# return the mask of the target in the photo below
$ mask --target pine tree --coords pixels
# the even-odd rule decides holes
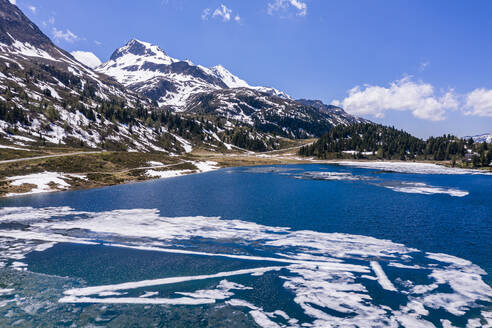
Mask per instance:
[[[485,155],[485,151],[482,151],[480,157],[481,166],[486,167],[484,166],[488,166],[489,162],[486,156]]]
[[[479,156],[475,155],[473,155],[472,158],[472,163],[473,167],[479,167],[481,163],[480,158]]]

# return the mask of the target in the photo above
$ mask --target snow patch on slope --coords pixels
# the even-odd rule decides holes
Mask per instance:
[[[62,189],[68,189],[71,185],[66,181],[74,178],[85,179],[84,175],[69,174],[53,172],[43,172],[41,173],[35,173],[22,176],[15,176],[7,178],[7,181],[10,181],[10,185],[12,186],[33,185],[34,187],[29,191],[21,193],[8,193],[6,196],[8,197],[20,195],[32,194],[50,192],[56,191]]]
[[[219,167],[216,162],[210,161],[185,161],[192,164],[198,169],[196,170],[185,169],[181,170],[162,170],[152,169],[146,170],[146,175],[150,177],[157,178],[170,178],[195,173],[203,173],[219,169]],[[158,168],[158,166],[155,167]]]
[[[211,68],[210,69],[210,70],[215,76],[219,78],[230,88],[236,88],[241,87],[250,88],[250,85],[245,81],[236,76],[231,73],[221,65],[218,65]]]

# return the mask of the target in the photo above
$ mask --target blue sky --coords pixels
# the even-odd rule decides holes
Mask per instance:
[[[49,36],[60,46],[68,51],[81,50],[94,52],[102,61],[107,60],[113,51],[133,37],[159,45],[172,57],[191,60],[204,66],[222,65],[251,84],[273,86],[297,98],[321,99],[325,102],[339,104],[350,112],[378,122],[404,129],[420,137],[452,133],[460,136],[492,132],[492,1],[391,0],[358,1],[300,0],[224,0],[220,1],[152,0],[141,1],[91,0],[77,1],[55,0],[17,0],[17,5]]]

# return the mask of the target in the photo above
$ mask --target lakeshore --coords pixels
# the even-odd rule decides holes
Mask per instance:
[[[455,174],[474,174],[491,172],[491,168],[475,169],[460,167],[451,168],[451,161],[404,161],[365,159],[355,159],[348,156],[344,158],[323,160],[310,157],[297,156],[296,150],[312,141],[306,140],[284,149],[260,153],[242,150],[226,153],[212,152],[200,149],[195,149],[189,153],[178,155],[155,152],[151,153],[98,151],[91,149],[66,149],[62,148],[34,149],[25,149],[17,147],[2,147],[2,160],[0,160],[0,197],[10,197],[31,194],[95,188],[162,178],[168,178],[191,174],[203,173],[222,168],[233,167],[298,164],[334,164],[372,168],[380,170],[399,171],[415,171],[442,173],[443,170]]]

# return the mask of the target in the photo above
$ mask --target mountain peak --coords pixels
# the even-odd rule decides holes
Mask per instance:
[[[119,82],[133,90],[141,93],[156,101],[161,105],[173,106],[180,109],[185,107],[187,99],[193,94],[215,91],[219,89],[248,88],[279,97],[290,99],[288,95],[273,88],[257,86],[251,86],[245,81],[233,74],[220,64],[210,68],[194,64],[189,60],[182,60],[169,57],[159,46],[136,39],[132,39],[115,51],[109,61],[97,67],[97,71],[113,77]]]
[[[123,47],[119,48],[111,55],[110,60],[115,60],[128,54],[132,54],[132,55],[149,57],[153,56],[162,57],[168,57],[166,53],[158,46],[152,44],[148,42],[141,41],[137,39],[133,38],[124,45]]]
[[[227,71],[224,66],[223,66],[220,64],[217,65],[212,67],[211,68],[211,69],[216,70],[222,71],[225,70]]]
[[[214,75],[220,79],[230,88],[242,87],[246,87],[246,88],[250,87],[248,83],[245,81],[234,75],[224,67],[223,66],[219,64],[209,69],[214,73]]]

